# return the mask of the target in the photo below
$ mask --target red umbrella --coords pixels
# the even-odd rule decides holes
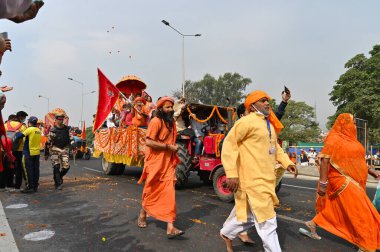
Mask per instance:
[[[146,89],[146,84],[138,77],[134,75],[129,75],[124,77],[116,84],[116,86],[117,88],[128,97],[132,94],[141,93],[142,93],[143,90]]]

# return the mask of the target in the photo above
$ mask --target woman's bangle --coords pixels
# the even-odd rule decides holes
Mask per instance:
[[[322,185],[327,186],[328,182],[328,181],[325,182],[319,181],[319,184]]]

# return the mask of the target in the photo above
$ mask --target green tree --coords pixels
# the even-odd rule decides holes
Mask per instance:
[[[93,147],[94,135],[92,131],[93,127],[87,127],[86,130],[86,143],[88,147]]]
[[[332,116],[329,117],[328,128],[332,125],[338,115],[345,112],[352,113],[356,117],[367,120],[368,124],[369,141],[373,143],[380,143],[380,45],[375,45],[369,53],[370,57],[367,58],[364,54],[359,54],[352,58],[345,64],[346,72],[340,76],[329,95],[333,105],[337,107],[336,113]]]
[[[226,73],[217,79],[209,74],[205,75],[202,80],[193,82],[194,81],[185,81],[185,94],[188,101],[189,102],[199,103],[212,105],[225,106],[227,105],[227,97],[230,101],[230,106],[236,106],[245,96],[244,92],[247,86],[251,83],[251,79],[244,77],[237,73]],[[179,89],[173,92],[173,96],[180,97],[182,93]]]
[[[308,105],[304,102],[289,101],[285,111],[285,113],[281,120],[281,121],[284,126],[284,128],[280,134],[280,138],[289,142],[290,145],[295,145],[298,141],[309,142],[315,142],[320,140],[321,131],[318,124],[315,120],[314,108]]]

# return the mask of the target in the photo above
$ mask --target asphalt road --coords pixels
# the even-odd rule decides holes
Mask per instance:
[[[233,204],[221,202],[214,194],[212,186],[205,186],[193,173],[187,187],[181,190],[177,190],[177,218],[176,225],[187,232],[184,236],[174,240],[167,240],[166,235],[166,224],[149,218],[147,229],[139,229],[136,224],[137,216],[140,208],[142,187],[136,183],[141,172],[140,168],[128,168],[122,176],[108,176],[102,174],[100,159],[78,160],[76,165],[72,164],[72,168],[65,179],[62,192],[54,189],[50,162],[41,161],[41,174],[39,191],[34,194],[25,194],[5,192],[0,192],[0,198],[19,251],[31,252],[52,251],[152,251],[225,251],[224,243],[219,237],[219,231],[232,208]],[[299,234],[298,229],[303,226],[302,222],[313,217],[316,180],[305,178],[300,179],[284,178],[283,185],[279,194],[281,206],[277,211],[278,217],[278,234],[283,251],[355,251],[355,247],[341,239],[320,229],[319,233],[323,238],[319,241],[310,239]],[[257,246],[246,246],[237,239],[233,243],[236,251],[263,251],[260,239],[254,229],[250,233],[251,238],[257,242]],[[26,240],[32,232],[45,231],[53,236],[49,239],[37,241]],[[26,204],[26,207],[16,209],[8,208],[15,204]],[[371,199],[375,192],[375,188],[368,188],[367,193]]]

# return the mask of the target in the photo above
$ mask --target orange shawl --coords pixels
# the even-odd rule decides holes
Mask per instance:
[[[380,216],[372,203],[366,194],[366,181],[368,174],[367,166],[365,160],[365,153],[363,147],[356,137],[356,129],[353,118],[351,114],[344,113],[339,115],[326,139],[324,147],[321,152],[321,157],[330,159],[328,174],[328,184],[326,196],[322,197],[317,196],[316,207],[318,213],[313,220],[318,225],[330,232],[358,246],[365,251],[374,251],[380,247]]]
[[[321,152],[321,157],[326,157],[330,158],[330,163],[341,173],[350,177],[358,183],[365,191],[365,187],[368,174],[367,166],[365,160],[365,151],[363,146],[357,139],[357,132],[352,114],[344,113],[338,116],[325,141],[324,147]]]

